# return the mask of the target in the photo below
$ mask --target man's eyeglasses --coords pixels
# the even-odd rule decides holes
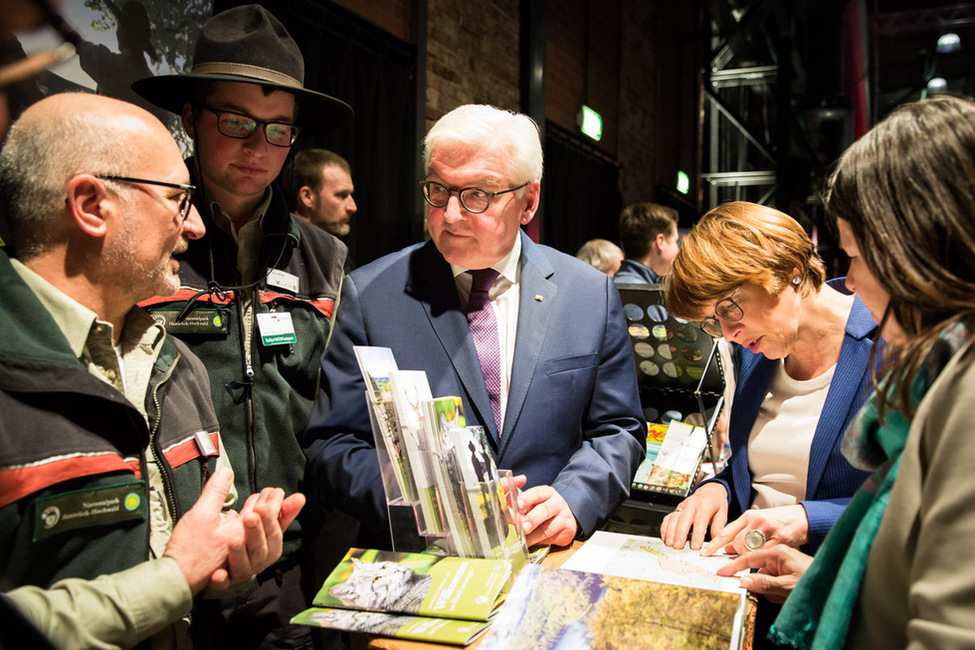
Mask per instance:
[[[514,188],[493,192],[474,187],[459,188],[449,187],[435,181],[422,181],[420,185],[425,201],[434,208],[443,208],[447,206],[451,193],[457,192],[461,206],[468,212],[475,214],[484,213],[488,208],[491,201],[495,196],[515,191],[525,187],[530,183],[526,182]]]
[[[234,139],[246,139],[251,137],[258,128],[262,128],[266,141],[273,146],[282,147],[290,147],[296,140],[298,133],[298,127],[293,124],[284,122],[265,122],[246,115],[230,111],[219,110],[204,103],[198,103],[202,108],[216,115],[218,130],[221,134]]]
[[[95,178],[126,183],[141,184],[147,184],[176,189],[182,191],[176,198],[178,205],[180,220],[185,221],[188,217],[193,193],[197,189],[194,185],[165,182],[153,180],[130,177],[102,174],[95,174]]]
[[[700,329],[714,338],[719,338],[723,337],[723,333],[719,318],[728,322],[739,322],[743,317],[743,311],[741,307],[734,299],[740,287],[735,289],[732,295],[717,302],[715,306],[715,314],[702,320],[699,324]]]

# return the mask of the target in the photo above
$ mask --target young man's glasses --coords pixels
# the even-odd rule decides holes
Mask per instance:
[[[195,185],[171,183],[153,180],[130,177],[102,174],[95,174],[95,177],[100,179],[126,183],[155,185],[180,190],[181,192],[175,199],[178,205],[179,214],[181,221],[185,221],[188,217],[193,193],[196,189]]]
[[[734,298],[740,288],[735,289],[732,295],[717,302],[715,306],[715,314],[702,320],[699,324],[700,329],[714,338],[719,338],[723,337],[723,333],[719,318],[728,322],[739,322],[743,317],[743,310]]]
[[[296,140],[298,133],[298,127],[293,124],[284,122],[268,122],[257,120],[250,116],[230,111],[220,110],[200,102],[199,106],[215,115],[217,120],[217,128],[221,134],[234,139],[246,139],[251,137],[259,127],[262,128],[266,141],[273,146],[282,147],[290,147]]]
[[[456,192],[462,207],[468,212],[475,214],[483,213],[487,210],[493,197],[518,190],[528,186],[528,182],[513,188],[494,192],[484,190],[475,187],[459,188],[449,187],[434,181],[422,181],[420,185],[425,201],[434,208],[443,208],[447,206],[451,193]]]

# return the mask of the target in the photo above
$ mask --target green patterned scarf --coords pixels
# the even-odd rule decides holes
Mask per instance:
[[[878,398],[875,392],[866,402],[846,433],[842,445],[843,455],[856,467],[874,472],[855,494],[818,551],[813,562],[787,600],[770,631],[769,637],[779,644],[789,644],[799,648],[825,649],[832,650],[843,646],[859,593],[868,555],[887,506],[897,474],[910,425],[900,412],[887,408],[883,425],[878,418]],[[954,354],[968,341],[968,330],[961,324],[955,324],[942,331],[911,386],[915,406],[919,404],[929,387]],[[897,388],[884,381],[879,389],[891,397]]]

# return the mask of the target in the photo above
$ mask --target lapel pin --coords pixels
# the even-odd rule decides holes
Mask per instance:
[[[542,302],[543,298],[543,296],[539,294],[537,294],[534,296],[534,300],[537,302]]]

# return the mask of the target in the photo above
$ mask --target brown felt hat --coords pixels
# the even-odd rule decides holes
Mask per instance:
[[[220,13],[212,17],[204,24],[195,46],[192,69],[186,74],[158,76],[138,80],[132,84],[133,90],[151,103],[177,114],[181,112],[184,104],[192,97],[194,86],[198,81],[226,81],[258,84],[294,94],[300,106],[298,125],[307,130],[314,130],[315,125],[325,129],[338,126],[352,118],[353,112],[349,104],[328,95],[304,88],[304,61],[299,48],[280,21],[259,5],[243,5]]]

